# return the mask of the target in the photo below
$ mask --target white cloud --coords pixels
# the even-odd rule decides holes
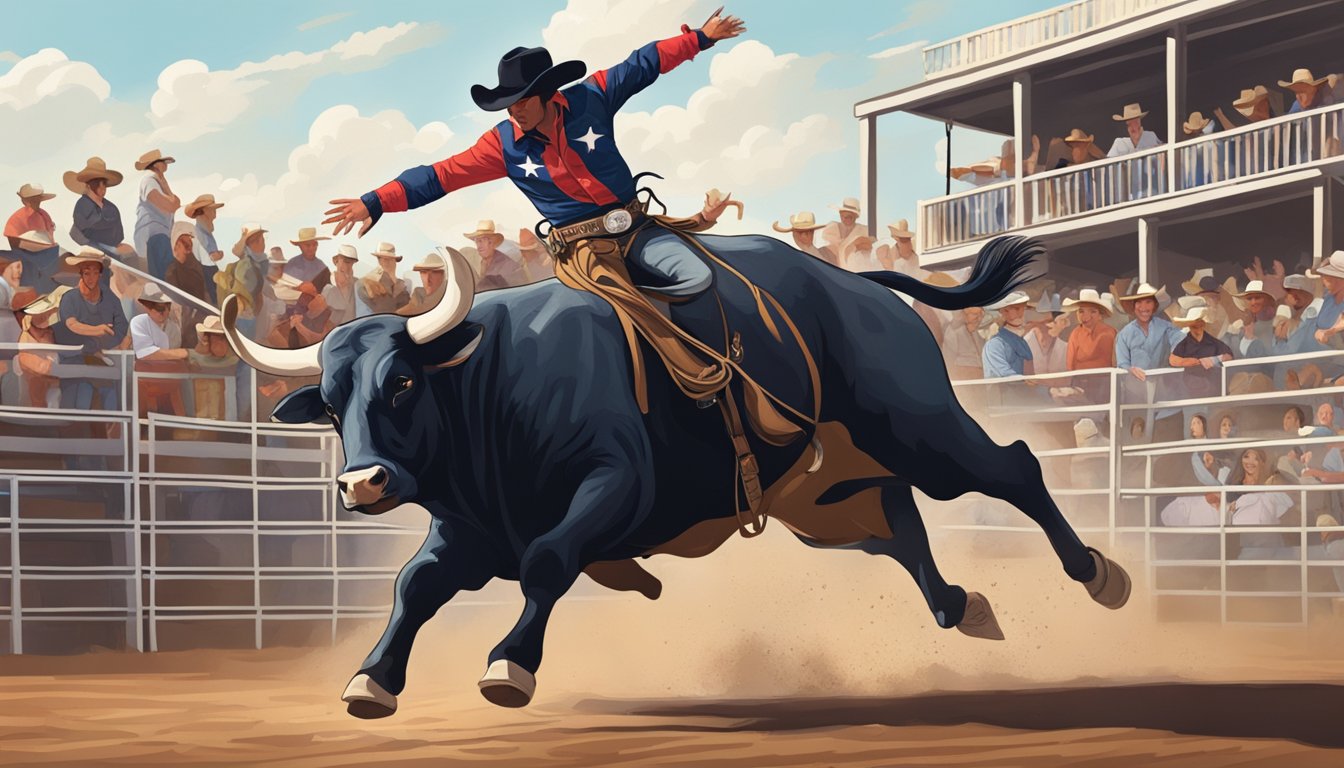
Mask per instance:
[[[924,40],[919,40],[903,45],[885,49],[868,57],[871,59],[879,60],[891,58],[914,51],[918,51],[922,54],[922,48],[928,45],[928,41]]]
[[[649,41],[675,36],[683,23],[696,27],[707,18],[714,7],[703,0],[666,0],[652,4],[646,0],[570,0],[564,9],[555,13],[542,31],[542,41],[557,62],[566,59],[578,59],[588,64],[590,70],[605,68],[625,59],[634,48]]]
[[[297,31],[306,31],[335,23],[345,19],[353,15],[353,12],[341,12],[315,18],[304,22],[297,26]]]
[[[15,63],[21,60],[22,57],[12,51],[6,50],[4,51],[0,51],[0,62]]]
[[[897,34],[922,25],[939,18],[948,12],[950,4],[941,0],[918,0],[907,6],[905,18],[900,22],[868,37],[870,41]]]

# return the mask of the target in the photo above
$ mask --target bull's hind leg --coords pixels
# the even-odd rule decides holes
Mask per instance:
[[[1003,635],[985,598],[977,593],[967,593],[961,586],[948,584],[939,571],[930,550],[927,533],[909,485],[883,486],[881,494],[884,516],[893,534],[890,539],[870,538],[860,542],[833,548],[853,549],[894,559],[904,567],[919,587],[938,625],[944,628],[956,627],[965,634],[986,639],[1003,639]],[[820,546],[808,540],[802,540],[812,546]]]

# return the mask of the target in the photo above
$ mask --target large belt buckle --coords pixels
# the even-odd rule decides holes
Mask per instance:
[[[625,209],[617,209],[609,212],[602,219],[603,225],[607,233],[612,234],[619,234],[629,229],[633,223],[633,219],[629,211]]]

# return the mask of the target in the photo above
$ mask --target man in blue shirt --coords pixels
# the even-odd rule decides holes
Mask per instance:
[[[193,254],[202,267],[209,301],[218,307],[217,285],[214,277],[218,272],[223,254],[216,241],[213,233],[218,209],[224,207],[223,203],[216,202],[212,194],[202,194],[184,207],[184,215],[195,220]]]
[[[985,378],[1000,378],[1032,374],[1032,353],[1024,337],[1025,329],[1025,312],[1030,299],[1025,293],[1015,291],[986,309],[999,311],[1001,327],[998,332],[986,342],[982,351],[983,374]]]
[[[1171,351],[1185,335],[1157,311],[1159,305],[1158,296],[1163,290],[1144,282],[1133,294],[1119,297],[1119,303],[1123,310],[1134,318],[1116,334],[1116,365],[1130,373],[1122,378],[1122,401],[1126,403],[1148,403],[1163,398],[1158,396],[1158,389],[1162,382],[1161,377],[1148,383],[1147,370],[1167,367]],[[1151,435],[1154,420],[1151,415],[1145,419],[1145,438]]]
[[[62,296],[59,306],[59,322],[53,327],[55,343],[82,347],[79,352],[63,353],[60,359],[65,364],[109,364],[100,352],[121,347],[128,330],[128,323],[118,298],[103,285],[102,277],[109,259],[97,248],[85,246],[76,254],[67,254],[64,258],[66,266],[79,272],[79,282],[75,290],[68,291]],[[61,407],[85,410],[92,408],[96,386],[101,410],[119,409],[115,385],[102,380],[97,384],[87,379],[62,379],[61,384]]]

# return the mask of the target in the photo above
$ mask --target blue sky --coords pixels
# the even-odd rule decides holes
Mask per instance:
[[[491,84],[499,54],[516,45],[547,44],[559,54],[579,55],[594,69],[652,38],[675,34],[680,21],[697,27],[716,3],[680,0],[655,3],[630,0],[516,0],[512,3],[410,2],[361,3],[236,1],[217,4],[46,1],[10,7],[0,62],[0,119],[13,127],[0,130],[0,166],[13,186],[31,180],[59,189],[61,172],[95,151],[133,176],[130,159],[154,145],[180,157],[169,179],[180,178],[185,197],[208,191],[236,204],[221,211],[221,227],[252,217],[283,230],[317,215],[328,197],[359,194],[415,162],[425,162],[464,148],[495,118],[478,112],[466,94],[472,83]],[[672,176],[661,196],[686,213],[705,189],[716,186],[747,200],[749,230],[808,207],[824,218],[827,204],[857,193],[857,125],[850,110],[855,99],[898,88],[920,79],[918,42],[936,41],[1056,5],[1038,0],[879,3],[838,0],[823,4],[741,0],[726,9],[748,21],[747,40],[723,44],[664,78],[625,107],[633,115],[617,138],[633,163]],[[899,115],[882,121],[882,219],[913,217],[915,199],[941,194],[942,181],[934,166],[940,124]],[[221,112],[209,128],[183,128],[193,117],[159,115],[164,94],[184,60],[199,60],[201,73],[228,73],[291,51],[313,55],[380,28],[409,31],[385,33],[393,42],[348,66],[334,53],[322,62],[254,74],[206,95],[186,77],[178,82],[179,111]],[[497,190],[382,229],[420,249],[479,218],[498,218],[502,227],[533,223],[515,191]],[[54,47],[70,62],[47,65],[86,94],[29,92],[25,108],[7,107],[5,74],[22,58]],[[92,127],[80,133],[68,125],[37,141],[36,153],[4,138],[36,138],[41,126],[72,110],[67,122],[87,113]],[[697,110],[693,96],[709,85],[715,56],[726,61],[710,94],[733,103]],[[134,191],[126,186],[111,198],[132,216]],[[586,19],[565,28],[552,17],[561,12]],[[379,146],[379,136],[402,142],[399,151]],[[906,50],[880,61],[869,57],[894,48]],[[983,154],[983,144],[966,143],[965,152]],[[66,112],[41,112],[47,101]],[[681,143],[660,134],[683,134]],[[357,141],[358,149],[334,146]]]

